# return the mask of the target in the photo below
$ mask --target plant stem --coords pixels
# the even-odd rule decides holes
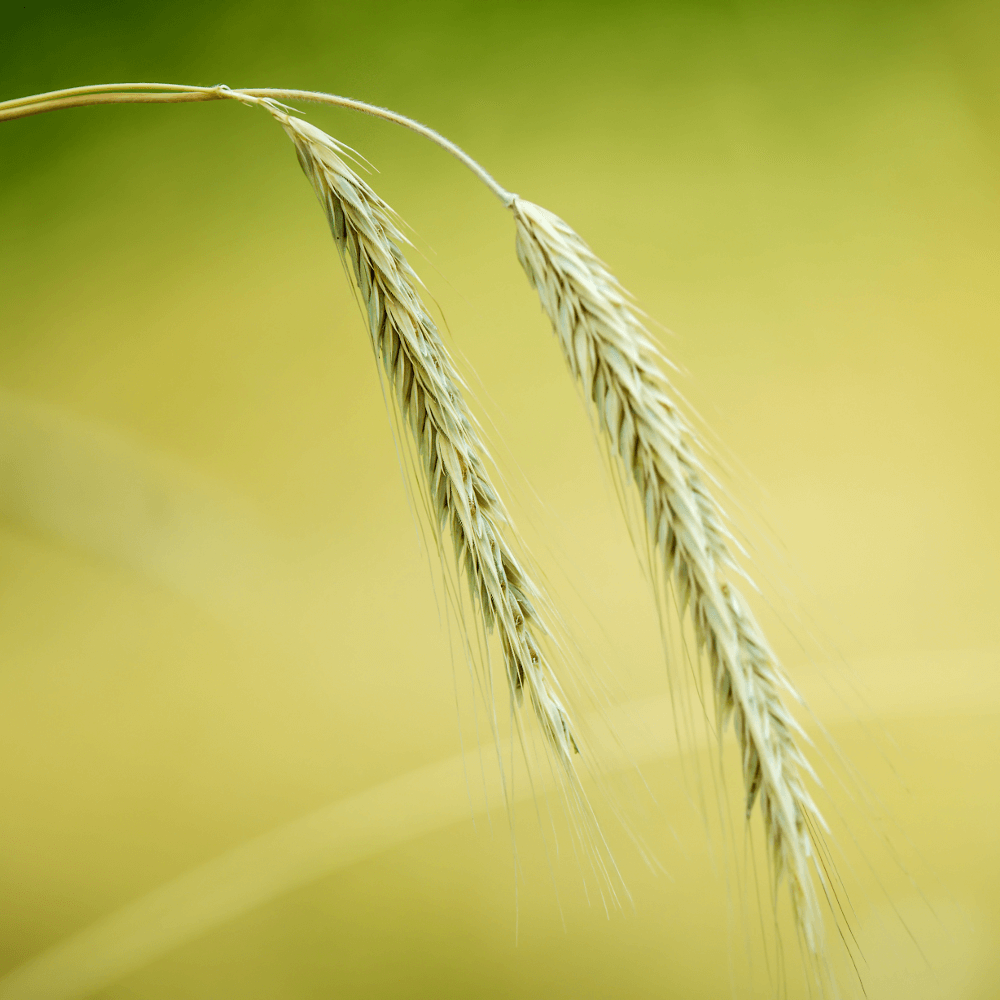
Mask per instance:
[[[240,100],[246,103],[260,103],[264,101],[299,100],[348,108],[403,126],[435,142],[465,165],[509,208],[516,196],[502,187],[482,166],[459,147],[432,129],[414,120],[384,108],[348,98],[319,92],[268,88],[254,89],[231,89],[223,85],[210,88],[175,84],[130,83],[126,84],[102,84],[66,89],[0,102],[0,122],[66,108],[118,103],[172,103],[226,99]]]
[[[90,106],[104,104],[135,103],[177,103],[218,99],[216,95],[197,92],[179,93],[129,93],[83,94],[76,96],[35,102],[6,110],[0,110],[0,121],[14,119],[65,108]]]

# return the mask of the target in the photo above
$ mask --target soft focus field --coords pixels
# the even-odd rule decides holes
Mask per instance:
[[[172,879],[255,837],[421,768],[423,819],[399,782],[372,815],[364,857],[210,928],[93,994],[110,998],[524,997],[772,997],[781,983],[762,952],[754,879],[745,893],[738,805],[735,845],[703,820],[696,789],[710,756],[672,750],[667,678],[654,607],[581,406],[513,250],[513,222],[472,175],[424,139],[341,110],[311,109],[308,116],[379,167],[371,182],[414,229],[415,263],[447,321],[447,341],[464,359],[517,522],[551,584],[585,660],[636,708],[631,740],[650,790],[612,774],[607,786],[668,873],[652,875],[607,810],[603,815],[634,904],[608,917],[567,846],[562,821],[524,800],[514,809],[519,875],[503,809],[485,815],[472,697],[407,498],[365,328],[314,198],[283,133],[262,112],[224,104],[71,110],[0,124],[0,888],[0,975]],[[830,778],[862,970],[872,1000],[986,1000],[1000,993],[1000,624],[1000,402],[1000,126],[997,13],[984,3],[641,5],[339,5],[307,5],[37,7],[10,10],[0,45],[0,100],[75,84],[135,80],[323,89],[383,104],[427,122],[477,156],[506,186],[562,215],[592,244],[657,323],[684,392],[717,434],[769,586],[760,612],[789,671],[859,776],[853,799]],[[789,997],[806,996],[788,934]],[[0,984],[4,1000],[43,996]]]

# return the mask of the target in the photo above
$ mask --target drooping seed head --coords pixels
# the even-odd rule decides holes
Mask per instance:
[[[664,579],[674,588],[681,613],[687,612],[712,677],[719,736],[732,717],[741,752],[747,817],[759,799],[777,884],[787,876],[797,921],[811,950],[818,947],[819,918],[809,861],[815,863],[812,831],[824,824],[802,780],[801,770],[811,771],[795,740],[805,737],[783,703],[780,692],[792,690],[745,601],[731,580],[743,574],[731,553],[732,538],[721,511],[705,484],[708,478],[698,458],[693,430],[682,414],[666,374],[669,363],[656,348],[627,292],[572,228],[546,209],[519,198],[513,201],[517,255],[550,320],[571,373],[581,383],[604,436],[637,491],[651,545],[658,555]]]
[[[373,347],[420,456],[428,496],[440,536],[450,536],[455,557],[487,632],[498,631],[511,692],[519,702],[525,689],[545,736],[567,771],[573,774],[572,755],[578,748],[555,679],[541,651],[541,639],[549,632],[539,613],[539,590],[516,558],[507,536],[512,526],[485,467],[486,451],[464,400],[461,380],[417,289],[420,283],[401,249],[409,242],[398,229],[393,211],[344,160],[345,146],[315,127],[272,106],[271,111],[293,141],[301,165],[325,211],[338,250],[349,267],[366,311]]]

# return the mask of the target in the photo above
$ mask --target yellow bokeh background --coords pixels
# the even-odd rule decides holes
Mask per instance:
[[[656,609],[581,404],[514,254],[512,220],[470,173],[422,138],[346,111],[311,108],[308,117],[379,167],[369,180],[412,227],[415,263],[466,375],[513,514],[576,644],[575,663],[607,682],[633,715],[619,724],[647,783],[612,768],[604,787],[665,870],[652,873],[608,807],[597,806],[632,902],[607,916],[588,866],[569,849],[557,799],[514,805],[512,826],[474,744],[489,740],[403,474],[362,317],[290,144],[263,112],[225,103],[80,109],[0,124],[0,783],[1,997],[733,997],[807,996],[790,927],[782,923],[787,981],[777,969],[766,888],[758,893],[741,824],[719,831],[708,748],[676,749]],[[870,998],[994,998],[1000,989],[998,578],[1000,481],[1000,164],[996,13],[977,3],[847,4],[464,5],[325,5],[12,10],[0,98],[113,79],[322,89],[380,103],[425,121],[467,149],[506,185],[569,220],[635,295],[680,373],[676,383],[711,428],[721,479],[765,586],[757,606],[777,650],[816,715],[802,718],[828,760],[824,727],[850,764],[823,772],[863,980]],[[18,987],[15,970],[158,889],[266,834],[295,851],[301,822],[341,803],[330,830],[367,810],[355,854],[143,960],[106,975],[86,971],[96,945],[49,966],[52,994]],[[858,991],[842,949],[833,948],[844,992]],[[726,742],[729,786],[739,788],[734,745]]]

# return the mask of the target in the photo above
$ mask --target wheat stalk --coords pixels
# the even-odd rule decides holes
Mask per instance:
[[[815,824],[824,822],[804,785],[800,771],[813,772],[794,739],[805,736],[781,700],[781,690],[795,694],[740,592],[733,585],[730,577],[742,573],[730,552],[731,537],[719,507],[706,487],[706,476],[694,451],[695,435],[680,411],[663,370],[666,361],[654,345],[627,293],[581,238],[562,219],[532,203],[516,197],[511,206],[516,222],[517,255],[547,314],[573,376],[582,384],[603,432],[638,491],[651,545],[662,561],[663,578],[674,587],[681,613],[688,610],[700,650],[704,651],[712,676],[719,735],[732,716],[741,751],[747,817],[759,797],[776,885],[787,875],[797,921],[811,950],[816,950],[819,918],[810,870]]]
[[[794,691],[732,578],[745,575],[732,555],[734,543],[696,453],[697,439],[677,404],[664,368],[669,364],[655,347],[627,293],[570,226],[551,213],[505,190],[477,162],[432,129],[385,109],[341,97],[309,91],[145,84],[115,84],[74,88],[0,103],[0,121],[71,107],[109,103],[155,103],[231,99],[267,107],[293,140],[302,166],[326,212],[339,252],[352,273],[366,311],[373,345],[419,453],[439,537],[448,534],[486,631],[499,630],[511,695],[518,700],[525,691],[574,794],[569,798],[589,812],[572,763],[576,744],[557,683],[540,649],[548,630],[539,613],[541,595],[514,555],[506,536],[514,531],[484,468],[485,451],[462,396],[460,379],[416,289],[419,282],[400,249],[407,243],[386,203],[346,165],[336,140],[288,113],[278,100],[301,99],[352,108],[410,128],[442,146],[472,170],[516,216],[518,256],[551,321],[570,368],[594,407],[600,428],[638,492],[652,549],[658,554],[663,581],[672,586],[682,615],[687,613],[712,675],[719,737],[732,717],[741,752],[747,817],[759,798],[772,863],[774,891],[787,878],[797,924],[810,950],[818,953],[821,927],[811,865],[824,885],[818,839],[825,824],[804,784],[801,772],[813,773],[795,740],[806,738],[781,699]]]

